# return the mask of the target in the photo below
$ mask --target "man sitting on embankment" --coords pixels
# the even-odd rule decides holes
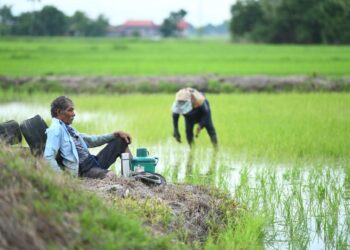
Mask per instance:
[[[98,178],[102,178],[114,176],[114,172],[106,170],[116,161],[117,156],[120,157],[122,153],[126,152],[131,154],[128,145],[132,140],[131,136],[127,133],[119,131],[109,134],[94,136],[80,133],[70,126],[74,119],[75,115],[73,101],[64,96],[60,96],[51,103],[51,110],[52,122],[50,127],[46,130],[47,138],[44,154],[44,158],[49,161],[50,164],[55,171],[60,172],[64,169],[74,175],[78,175],[83,177]],[[96,156],[90,154],[88,148],[100,146],[107,143],[105,148],[100,151]],[[61,158],[61,164],[58,163],[57,158]]]

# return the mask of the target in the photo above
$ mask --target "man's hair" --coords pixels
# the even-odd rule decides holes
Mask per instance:
[[[65,96],[58,96],[51,104],[51,116],[53,117],[57,117],[58,111],[59,110],[64,110],[68,108],[68,106],[73,104],[72,100]]]

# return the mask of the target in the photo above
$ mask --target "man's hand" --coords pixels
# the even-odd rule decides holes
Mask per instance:
[[[195,137],[197,138],[198,137],[200,132],[202,128],[199,124],[197,128],[196,127]]]
[[[117,137],[119,137],[123,139],[129,144],[133,143],[132,142],[132,138],[131,135],[125,132],[121,131],[116,131],[118,132],[114,132],[114,136]]]
[[[174,131],[173,136],[176,140],[177,142],[181,143],[181,137],[179,132],[178,131]]]

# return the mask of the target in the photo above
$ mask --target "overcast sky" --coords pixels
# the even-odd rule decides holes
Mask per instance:
[[[156,24],[161,24],[164,18],[168,16],[171,11],[177,11],[182,8],[188,12],[186,20],[196,26],[204,25],[210,23],[215,24],[219,24],[230,18],[230,7],[236,0],[39,0],[0,0],[0,5],[11,5],[14,16],[23,12],[41,9],[45,5],[53,5],[62,11],[67,15],[71,16],[76,10],[80,10],[86,13],[90,18],[96,18],[100,13],[107,17],[111,25],[118,25],[130,19],[153,20]]]

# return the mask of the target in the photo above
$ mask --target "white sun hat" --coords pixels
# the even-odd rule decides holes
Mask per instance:
[[[185,88],[181,89],[176,93],[175,100],[178,101],[191,101],[191,89],[189,88]]]

